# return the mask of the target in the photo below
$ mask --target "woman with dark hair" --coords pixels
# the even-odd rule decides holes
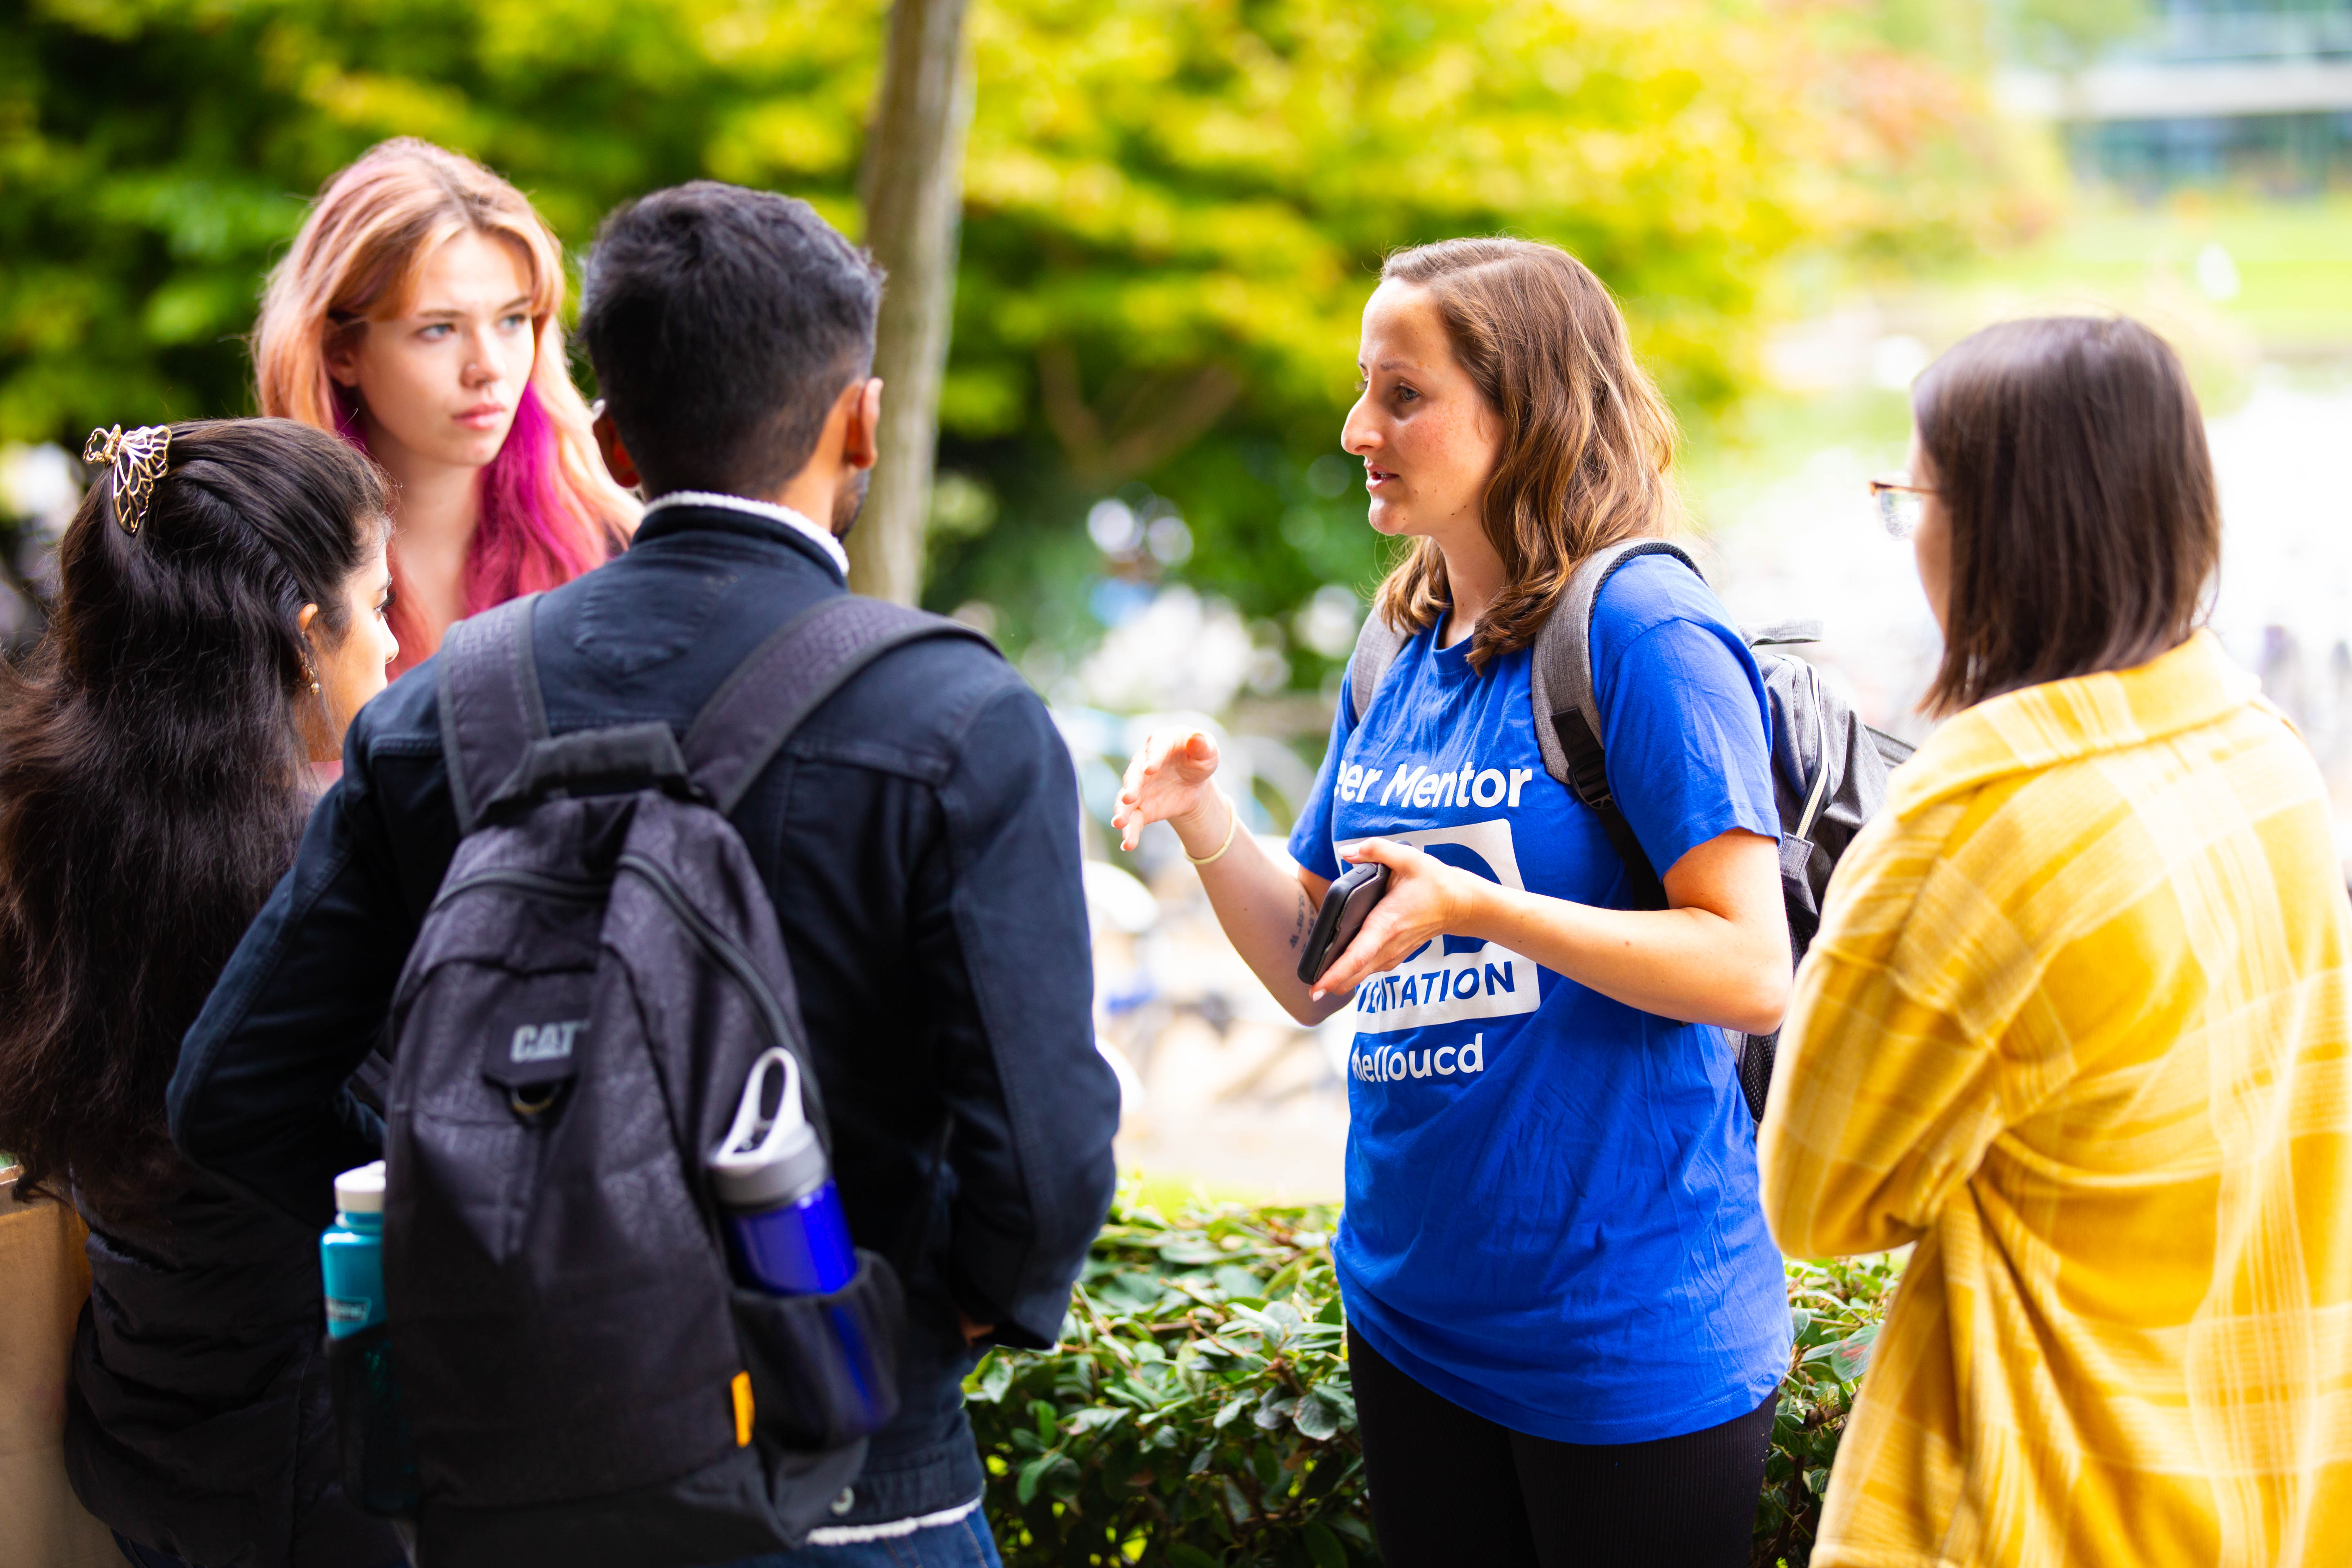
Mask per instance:
[[[1725,1033],[1776,1026],[1790,973],[1762,679],[1741,638],[1697,574],[1664,554],[1628,559],[1594,600],[1590,643],[1612,789],[1664,886],[1664,908],[1643,908],[1602,820],[1547,772],[1535,729],[1530,650],[1580,563],[1605,546],[1669,532],[1680,520],[1670,473],[1675,427],[1601,281],[1555,246],[1465,238],[1394,254],[1364,310],[1357,400],[1342,444],[1364,461],[1371,527],[1417,542],[1382,586],[1376,611],[1404,641],[1361,712],[1345,687],[1323,770],[1289,842],[1296,871],[1263,852],[1214,785],[1215,742],[1192,729],[1155,732],[1129,768],[1119,817],[1129,848],[1149,821],[1174,827],[1230,939],[1286,1009],[1313,1024],[1357,999],[1345,1211],[1336,1247],[1374,1522],[1388,1563],[1745,1565],[1790,1327],[1781,1267],[1759,1208],[1751,1124]],[[1387,866],[1391,884],[1349,949],[1312,987],[1295,973],[1318,906],[1345,863]]]
[[[317,1350],[324,1332],[315,1236],[186,1165],[167,1141],[163,1099],[183,1037],[250,920],[290,862],[318,785],[312,764],[334,761],[352,712],[383,686],[397,647],[386,626],[385,492],[368,460],[331,435],[275,418],[95,433],[85,456],[101,473],[64,535],[48,634],[20,668],[0,669],[0,1143],[23,1161],[23,1186],[67,1194],[89,1225],[92,1297],[80,1322],[68,1397],[68,1470],[83,1503],[143,1565],[360,1568],[402,1560],[394,1536],[341,1500]]]
[[[1903,1564],[2333,1564],[2352,1561],[2352,935],[2327,792],[2310,754],[2200,623],[2220,551],[2220,515],[2200,411],[2177,356],[2133,321],[2063,317],[1994,326],[1961,342],[1916,382],[1910,473],[1874,486],[1891,531],[1908,536],[1947,648],[1927,705],[1948,721],[1895,776],[1886,805],[1842,859],[1781,1038],[1761,1147],[1766,1206],[1783,1247],[1802,1256],[1915,1247],[1833,1467],[1813,1562],[1824,1568]]]

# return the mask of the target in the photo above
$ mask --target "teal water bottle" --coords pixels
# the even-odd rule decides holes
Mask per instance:
[[[320,1252],[328,1332],[334,1338],[345,1338],[384,1320],[382,1223],[385,1177],[384,1162],[378,1161],[338,1174],[334,1185],[338,1215],[336,1224],[320,1236]]]

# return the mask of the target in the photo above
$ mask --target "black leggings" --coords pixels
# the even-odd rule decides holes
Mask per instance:
[[[1427,1390],[1349,1331],[1349,1353],[1364,1448],[1370,1506],[1387,1568],[1579,1568],[1643,1564],[1646,1568],[1745,1568],[1762,1483],[1777,1392],[1752,1412],[1703,1431],[1649,1442],[1591,1446],[1551,1441],[1516,1432],[1474,1414]]]

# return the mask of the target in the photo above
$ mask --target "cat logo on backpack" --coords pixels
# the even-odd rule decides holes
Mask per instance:
[[[575,1035],[589,1021],[583,1018],[520,1026],[513,1033],[508,1059],[518,1064],[568,1059],[572,1057]]]

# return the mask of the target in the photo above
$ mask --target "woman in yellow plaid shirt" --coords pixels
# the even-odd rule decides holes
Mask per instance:
[[[2352,1562],[2352,1081],[2347,959],[2352,930],[2324,784],[2306,749],[2199,623],[2219,554],[2219,510],[2199,410],[2174,353],[2137,322],[2071,318],[2010,322],[1966,340],[1919,379],[1910,475],[1876,488],[1891,526],[1915,531],[1920,576],[1947,642],[1928,705],[1948,720],[1895,778],[1887,805],[1843,858],[1789,1015],[1759,1148],[1767,1214],[1784,1251],[1815,1257],[1917,1245],[1832,1471],[1816,1568],[1996,1564],[2342,1564]]]

